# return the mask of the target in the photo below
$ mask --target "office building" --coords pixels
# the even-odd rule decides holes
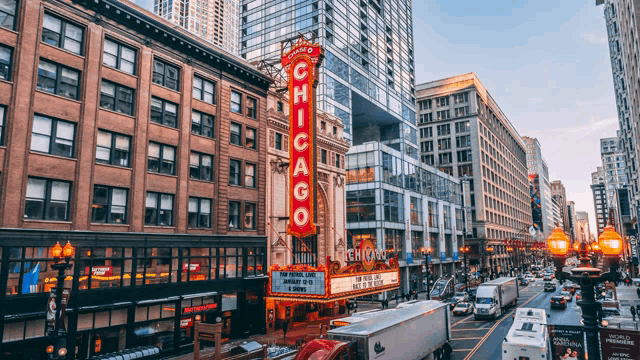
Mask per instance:
[[[640,170],[640,116],[638,112],[640,108],[640,75],[637,70],[638,65],[636,60],[639,56],[640,46],[638,35],[640,31],[639,20],[637,14],[640,10],[640,2],[636,0],[598,0],[595,5],[602,5],[607,28],[613,79],[619,126],[619,151],[624,154],[627,180],[633,214],[638,214],[640,210],[639,174]]]
[[[239,0],[154,0],[152,12],[168,21],[194,34],[198,37],[215,45],[234,55],[238,55],[239,33]],[[141,0],[128,0],[137,3],[141,3]]]
[[[593,235],[590,230],[589,220],[587,212],[581,211],[576,211],[576,237],[575,241],[580,242],[585,242],[589,243]]]
[[[602,167],[605,189],[606,187],[606,197],[607,203],[610,208],[615,208],[614,198],[616,189],[621,188],[627,185],[626,167],[625,156],[619,145],[620,144],[619,137],[612,137],[600,139],[600,147],[602,162]]]
[[[76,360],[145,345],[158,345],[165,354],[193,348],[194,318],[197,314],[205,321],[221,320],[224,337],[233,338],[264,331],[267,235],[265,212],[267,137],[267,92],[272,80],[239,58],[232,57],[180,28],[172,28],[149,12],[116,0],[76,1],[23,0],[1,10],[12,15],[0,24],[0,51],[8,51],[10,62],[0,71],[0,118],[2,122],[0,221],[1,250],[0,293],[0,359],[47,359],[44,349],[51,342],[45,338],[45,305],[57,273],[52,267],[51,246],[69,241],[76,249],[64,286],[71,290],[66,320],[67,348],[77,350]]]
[[[548,166],[542,154],[541,145],[537,139],[523,136],[523,140],[526,144],[528,173],[531,202],[532,216],[533,223],[539,232],[538,241],[544,241],[551,233],[554,227]]]
[[[347,181],[347,222],[348,236],[347,247],[351,248],[364,239],[371,239],[379,249],[385,249],[388,259],[397,255],[401,271],[400,293],[425,290],[423,266],[425,262],[424,249],[432,248],[429,272],[434,280],[441,276],[455,276],[460,269],[461,257],[457,249],[462,246],[465,229],[460,181],[384,144],[372,142],[352,147],[346,157]]]
[[[573,201],[568,201],[567,206],[567,212],[569,223],[569,231],[567,234],[572,242],[576,240],[577,234],[577,223],[575,206],[575,202]]]
[[[317,90],[318,109],[340,118],[344,126],[344,136],[356,145],[371,141],[382,142],[414,158],[418,155],[415,110],[415,73],[411,1],[394,0],[382,1],[333,0],[305,1],[277,0],[273,1],[244,1],[241,7],[241,28],[240,55],[250,62],[263,60],[275,64],[280,64],[281,42],[299,34],[316,37],[315,41],[324,47],[326,56],[319,72],[319,84]]]
[[[553,199],[554,195],[558,204],[560,215],[561,220],[562,218],[562,225],[564,232],[568,234],[570,231],[570,227],[567,208],[567,198],[565,186],[563,184],[560,180],[556,180],[551,182],[551,194]]]
[[[471,245],[471,262],[487,267],[490,259],[506,265],[509,257],[506,251],[505,239],[533,241],[528,230],[532,223],[530,200],[527,174],[525,146],[521,137],[475,74],[471,73],[417,85],[420,141],[420,158],[422,162],[452,176],[469,182],[472,229],[466,242]],[[486,250],[489,245],[495,250],[490,257]]]
[[[593,184],[604,184],[605,181],[604,176],[604,171],[602,166],[598,166],[597,169],[597,171],[591,173],[592,183]]]

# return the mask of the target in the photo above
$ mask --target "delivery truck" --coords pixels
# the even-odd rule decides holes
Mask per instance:
[[[432,359],[450,350],[451,332],[449,305],[436,301],[416,301],[398,308],[382,311],[379,315],[360,320],[353,324],[328,330],[326,339],[317,339],[310,342],[300,349],[294,360],[411,360]]]
[[[502,344],[502,360],[521,359],[551,359],[550,354],[549,337],[546,324],[547,317],[545,309],[529,308],[521,308],[516,311],[514,321],[509,331]]]
[[[513,277],[503,277],[491,281],[480,284],[477,288],[474,312],[474,319],[496,319],[504,312],[505,308],[511,305],[516,305],[519,292],[517,278]]]

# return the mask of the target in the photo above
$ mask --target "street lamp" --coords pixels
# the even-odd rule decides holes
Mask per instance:
[[[488,254],[489,252],[489,262],[490,276],[489,275],[490,280],[494,272],[493,265],[492,255],[494,251],[494,248],[491,246],[487,246],[486,251]]]
[[[55,305],[55,322],[54,331],[55,345],[47,347],[47,351],[53,359],[65,359],[67,354],[66,344],[64,331],[60,326],[60,321],[63,292],[65,275],[65,271],[73,266],[69,263],[74,254],[75,250],[69,241],[63,248],[58,241],[51,251],[54,260],[54,264],[51,268],[58,271],[57,277]]]
[[[556,275],[561,284],[567,279],[580,284],[581,288],[581,299],[577,303],[582,310],[583,323],[587,341],[586,345],[589,358],[600,359],[598,335],[599,330],[598,315],[602,305],[595,301],[594,289],[597,284],[607,281],[617,282],[619,275],[617,271],[619,260],[619,255],[622,249],[622,238],[615,231],[612,225],[608,223],[599,239],[598,246],[608,261],[610,270],[604,274],[601,269],[590,267],[589,246],[586,242],[581,242],[577,245],[580,266],[571,270],[571,273],[564,272],[563,268],[569,252],[569,240],[560,227],[556,227],[548,239],[548,246],[553,258]]]
[[[459,251],[464,254],[463,255],[464,264],[465,280],[465,286],[468,292],[469,286],[468,279],[469,271],[467,263],[467,255],[470,251],[470,247],[468,246],[462,246]]]
[[[513,266],[514,262],[512,256],[513,251],[513,247],[507,245],[506,250],[509,255],[509,260],[510,266],[509,275],[512,276],[513,276]]]
[[[422,246],[421,250],[425,258],[426,270],[426,276],[427,290],[426,288],[427,294],[427,300],[430,300],[429,278],[429,266],[432,249],[431,247],[427,247],[426,249]]]

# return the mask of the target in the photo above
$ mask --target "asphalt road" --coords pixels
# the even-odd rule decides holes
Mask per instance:
[[[501,345],[513,322],[511,314],[516,308],[512,308],[495,321],[475,320],[472,315],[467,317],[454,317],[452,321],[452,334],[453,340],[451,344],[453,349],[452,359],[457,360],[484,359],[501,359]],[[549,305],[550,297],[560,292],[560,287],[556,280],[557,289],[555,293],[543,291],[544,280],[538,279],[529,286],[520,288],[520,296],[518,300],[518,307],[528,307],[545,309],[547,313],[551,315],[548,319],[548,324],[580,325],[581,310],[577,307],[575,297],[565,310],[555,309],[550,309]]]

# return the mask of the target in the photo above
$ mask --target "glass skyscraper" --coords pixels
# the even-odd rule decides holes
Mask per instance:
[[[370,141],[381,142],[415,159],[418,155],[415,107],[415,80],[411,0],[243,0],[241,4],[240,55],[249,61],[266,60],[278,64],[280,56],[280,43],[301,33],[309,37],[313,33],[326,51],[326,57],[321,67],[318,90],[318,108],[341,118],[345,127],[345,135],[355,146]]]

